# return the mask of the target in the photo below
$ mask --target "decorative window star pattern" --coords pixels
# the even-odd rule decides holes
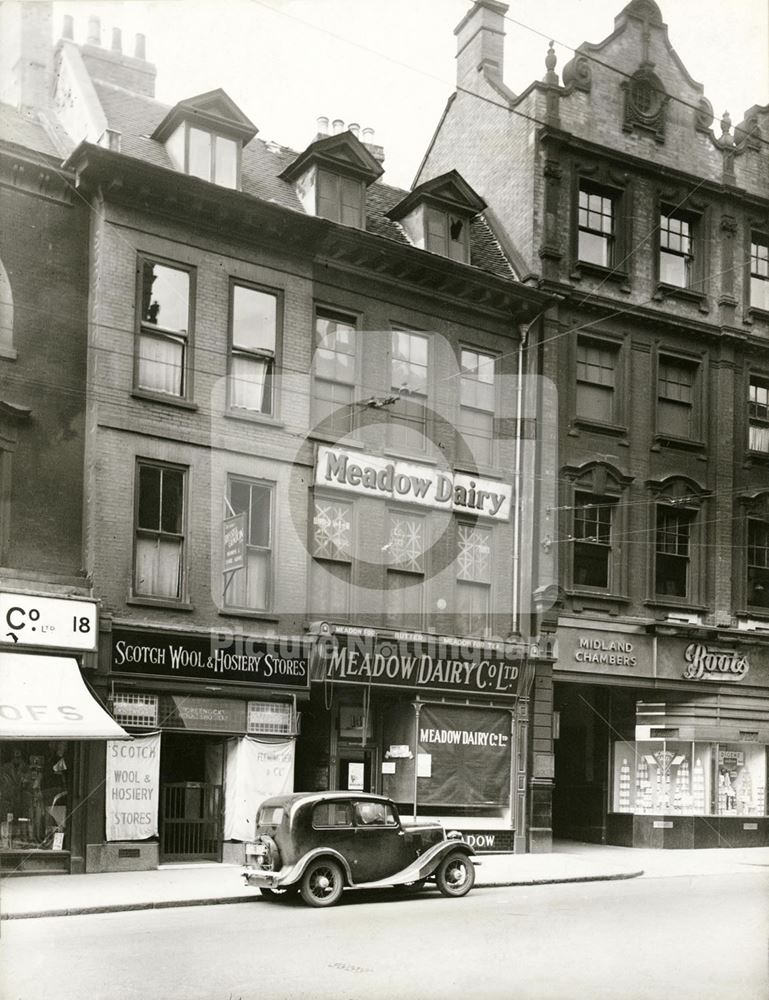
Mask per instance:
[[[458,579],[481,583],[491,583],[491,552],[490,539],[491,533],[488,529],[459,524],[458,529]]]
[[[423,561],[424,547],[424,527],[422,519],[391,515],[388,550],[392,564],[399,569],[411,572],[420,573],[424,571]]]
[[[351,560],[352,532],[352,513],[350,504],[316,500],[314,506],[313,529],[313,555],[317,558],[345,561]]]

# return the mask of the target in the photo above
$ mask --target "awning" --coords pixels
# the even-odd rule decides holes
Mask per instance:
[[[70,657],[0,653],[0,739],[55,739],[59,740],[114,739],[131,738],[97,702],[84,683],[77,661]]]

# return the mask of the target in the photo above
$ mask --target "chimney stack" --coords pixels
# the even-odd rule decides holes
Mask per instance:
[[[343,133],[345,124],[343,120],[339,119],[334,119],[332,124],[333,134],[338,134]]]
[[[146,36],[142,33],[137,33],[135,37],[135,41],[134,58],[141,60],[146,60]]]
[[[100,18],[96,16],[91,16],[88,20],[88,28],[86,44],[96,46],[101,46],[101,25]]]
[[[329,119],[325,116],[319,116],[316,121],[316,138],[320,138],[329,134]]]
[[[360,138],[360,127],[358,123],[351,123],[348,125],[348,129],[356,138]]]
[[[112,32],[112,41],[111,50],[119,54],[122,54],[122,33],[120,28],[113,27]]]
[[[32,2],[26,1],[0,4],[0,101],[21,109],[44,109],[50,106],[53,81],[53,4],[47,0]]]
[[[74,19],[72,15],[64,15],[63,19],[62,34],[62,38],[69,40],[74,40]]]
[[[472,8],[460,22],[455,31],[457,38],[457,86],[473,90],[477,73],[484,69],[501,80],[503,73],[504,47],[504,16],[507,12],[508,5],[497,0],[476,0]]]

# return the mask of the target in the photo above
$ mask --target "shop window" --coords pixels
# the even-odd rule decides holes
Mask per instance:
[[[470,256],[469,229],[469,220],[465,218],[431,207],[425,207],[425,244],[427,250],[461,262],[469,262]]]
[[[615,203],[611,195],[598,187],[582,182],[579,189],[578,222],[578,261],[608,268],[615,264]]]
[[[766,454],[769,453],[769,380],[751,376],[749,384],[748,419],[749,425],[748,444],[749,450]]]
[[[317,213],[319,217],[348,226],[360,229],[365,228],[365,186],[363,180],[336,174],[324,169],[319,169],[317,176]]]
[[[608,502],[605,498],[586,493],[576,493],[575,498],[573,540],[573,581],[576,586],[608,589],[610,585],[612,557],[612,534],[613,502]]]
[[[673,508],[666,505],[658,505],[656,516],[655,574],[655,591],[658,596],[681,598],[688,598],[690,594],[690,551],[693,511]]]
[[[0,851],[19,851],[42,850],[59,851],[68,850],[72,759],[72,745],[64,741],[9,741],[0,744]]]
[[[180,266],[174,266],[143,258],[140,265],[140,296],[138,346],[135,380],[137,389],[170,397],[184,398],[188,397],[190,351],[191,305],[191,271]]]
[[[400,397],[388,409],[390,417],[387,432],[388,445],[400,451],[423,451],[426,427],[426,409],[428,393],[428,340],[425,336],[405,330],[393,330],[391,341],[391,388]]]
[[[697,366],[688,362],[665,356],[660,356],[658,364],[657,393],[657,429],[659,434],[681,439],[690,439],[697,436],[697,391],[698,387]]]
[[[227,607],[260,611],[266,611],[270,605],[272,585],[273,515],[273,489],[271,485],[251,480],[232,477],[228,482],[228,506],[232,515],[245,514],[245,567],[233,572],[224,594],[224,602]]]
[[[277,347],[280,330],[280,297],[278,293],[237,284],[232,285],[231,315],[231,350],[229,362],[229,407],[257,414],[272,415],[274,408],[274,382]]]
[[[469,349],[460,349],[460,397],[459,430],[466,447],[458,451],[466,450],[473,465],[482,466],[492,466],[494,459],[494,419],[496,404],[495,371],[495,357],[478,351]]]
[[[662,283],[683,288],[691,288],[694,277],[694,222],[692,218],[677,212],[663,210],[660,217],[659,270],[659,279]]]
[[[356,370],[357,333],[355,318],[320,309],[316,312],[313,396],[312,405],[314,426],[336,437],[350,433],[353,428],[353,411],[351,405],[353,401]]]
[[[172,162],[176,168],[192,176],[232,189],[238,189],[239,185],[241,142],[225,136],[182,122],[169,137],[166,143],[166,149]]]
[[[759,744],[726,744],[670,739],[651,739],[632,741],[617,741],[613,748],[612,811],[618,812],[659,815],[728,816],[766,816],[766,748]]]
[[[457,559],[456,611],[459,634],[474,635],[488,635],[490,620],[491,574],[492,553],[491,542],[491,529],[457,523],[458,550]]]
[[[747,579],[748,601],[749,606],[764,609],[769,608],[769,522],[762,521],[755,519],[749,519],[747,523],[748,536],[747,547]]]
[[[577,345],[576,384],[576,413],[578,417],[609,424],[617,423],[617,394],[619,351],[616,346],[586,338],[579,338]]]
[[[769,312],[769,237],[752,233],[750,251],[750,305],[754,308]]]
[[[310,578],[310,605],[317,614],[346,616],[349,612],[351,592],[353,535],[352,504],[316,497],[313,504],[312,543],[312,564]]]
[[[182,598],[185,551],[185,471],[181,468],[140,461],[137,467],[134,579],[133,595],[178,600]]]

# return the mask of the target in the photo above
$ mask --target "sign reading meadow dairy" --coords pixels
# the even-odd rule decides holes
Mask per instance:
[[[385,499],[394,499],[427,507],[474,514],[502,521],[509,521],[512,495],[512,488],[510,484],[469,475],[439,470],[432,467],[321,445],[318,449],[315,484]]]

